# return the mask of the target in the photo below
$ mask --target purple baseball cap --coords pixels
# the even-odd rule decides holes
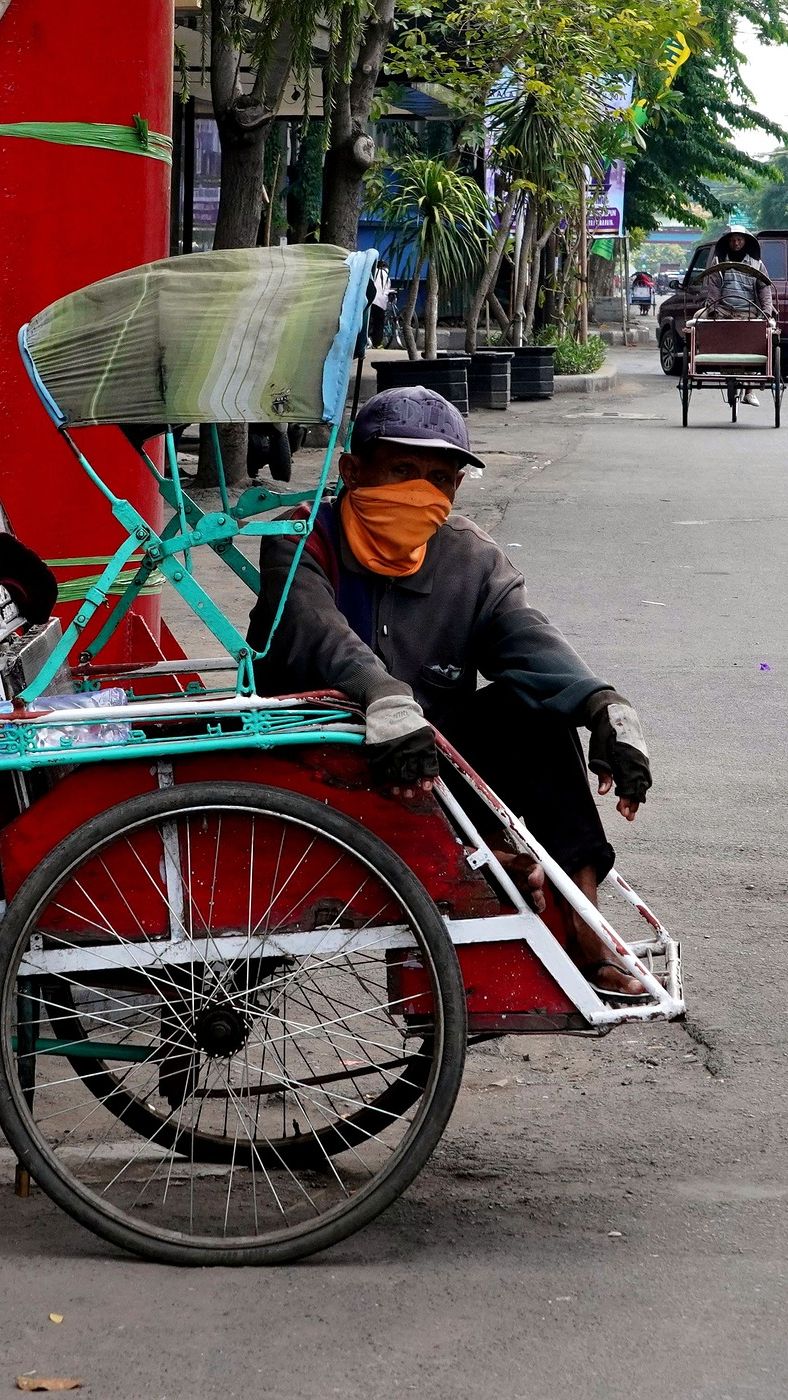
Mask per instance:
[[[393,388],[379,393],[365,403],[356,417],[351,440],[351,451],[358,451],[371,442],[378,440],[414,446],[446,449],[461,457],[465,463],[484,468],[486,463],[470,451],[469,437],[465,421],[458,409],[440,394],[424,386]]]

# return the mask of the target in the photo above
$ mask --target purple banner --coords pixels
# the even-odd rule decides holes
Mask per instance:
[[[607,167],[602,180],[590,180],[588,185],[587,206],[587,228],[589,236],[598,237],[620,237],[623,232],[623,213],[625,178],[626,169],[623,161],[616,161]]]
[[[624,232],[624,220],[623,216],[626,167],[623,161],[618,160],[605,167],[602,179],[592,179],[589,174],[587,190],[587,232],[590,237],[621,237]],[[632,100],[633,82],[628,80],[608,93],[605,105],[610,113],[628,107]]]

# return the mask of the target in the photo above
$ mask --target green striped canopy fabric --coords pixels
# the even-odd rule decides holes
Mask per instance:
[[[26,328],[25,343],[36,373],[67,425],[212,423],[254,421],[313,422],[334,418],[324,374],[325,361],[337,360],[337,341],[344,299],[355,263],[356,297],[343,322],[347,363],[361,322],[369,256],[326,245],[296,246],[221,251],[163,259],[110,277],[64,297],[34,317]]]

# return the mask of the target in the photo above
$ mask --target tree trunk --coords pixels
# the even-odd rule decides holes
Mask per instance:
[[[424,261],[419,261],[408,289],[408,293],[402,315],[403,325],[403,335],[409,359],[414,361],[419,358],[419,353],[412,327],[412,322],[419,291],[421,273]]]
[[[427,273],[424,344],[424,359],[434,361],[437,357],[437,329],[439,302],[438,278],[434,263],[430,262]]]
[[[233,119],[217,119],[221,148],[221,185],[216,227],[213,244],[214,249],[248,248],[256,245],[261,218],[263,199],[263,163],[268,126],[262,126],[250,132],[239,133]]]
[[[516,348],[523,345],[523,319],[526,296],[530,284],[527,274],[531,259],[536,220],[536,200],[529,198],[522,236],[516,279],[517,288],[514,305],[510,340]]]
[[[556,310],[556,321],[560,337],[566,334],[570,323],[574,324],[579,318],[579,308],[578,263],[580,242],[580,232],[568,227],[564,236],[564,253],[559,283]]]
[[[327,151],[324,166],[324,194],[321,224],[321,241],[352,250],[356,248],[359,221],[363,196],[363,174],[374,162],[375,150],[373,139],[354,129],[347,141],[334,145]]]
[[[352,249],[356,247],[359,220],[363,199],[363,176],[375,160],[375,145],[367,130],[376,84],[393,22],[395,0],[373,0],[369,17],[365,25],[351,79],[347,82],[340,81],[326,94],[325,111],[331,110],[328,148],[325,159],[321,227],[321,241]],[[353,33],[352,15],[354,6],[348,4],[341,21],[338,49],[338,65],[341,71],[352,55]]]
[[[228,122],[223,137],[221,121],[217,121],[222,149],[220,200],[213,246],[215,250],[256,246],[261,221],[263,194],[263,164],[268,125],[239,137]],[[246,424],[223,424],[218,427],[221,451],[227,480],[234,485],[244,481],[246,476],[247,428]],[[208,426],[200,428],[200,448],[197,473],[193,484],[199,487],[215,486],[218,481]]]
[[[524,337],[527,341],[533,331],[539,286],[542,257],[542,251],[555,230],[558,220],[547,226],[536,241],[534,245],[531,273],[531,281],[529,287],[526,311],[526,319],[524,329]]]
[[[219,207],[213,246],[218,249],[256,246],[263,203],[263,167],[266,138],[283,96],[292,61],[294,36],[291,24],[286,20],[277,31],[267,63],[258,70],[251,92],[243,94],[239,79],[242,54],[228,38],[229,9],[235,0],[212,0],[210,9],[211,29],[211,91],[221,150],[221,181]],[[220,442],[227,481],[240,482],[246,477],[246,424],[220,425]],[[206,428],[201,430],[197,486],[215,485],[217,480]]]
[[[614,260],[603,258],[593,252],[589,254],[588,265],[588,294],[591,304],[598,297],[610,296],[613,294]]]
[[[544,262],[545,267],[544,286],[545,291],[542,324],[546,326],[554,326],[556,322],[556,293],[557,289],[556,274],[557,253],[558,252],[555,226],[548,239],[545,247]]]
[[[532,257],[524,329],[524,336],[526,340],[532,335],[536,310],[536,304],[540,278],[541,258],[541,249],[537,244],[534,248]]]
[[[579,268],[578,274],[579,312],[579,343],[586,344],[588,340],[588,253],[586,192],[585,173],[579,183],[580,206],[579,211],[579,256],[578,260]]]
[[[509,317],[494,291],[490,290],[487,298],[491,313],[504,336],[508,333],[510,325]]]
[[[518,191],[510,190],[501,213],[497,232],[489,250],[487,262],[469,306],[465,322],[466,332],[465,347],[466,353],[473,354],[476,349],[478,330],[478,323],[482,308],[497,280],[518,197]]]

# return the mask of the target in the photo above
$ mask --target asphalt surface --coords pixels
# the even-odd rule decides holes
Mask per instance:
[[[84,1377],[86,1394],[107,1400],[184,1400],[193,1396],[363,1400],[414,1394],[437,1400],[658,1400],[776,1400],[788,1392],[786,1099],[786,739],[786,437],[771,428],[769,409],[743,409],[735,428],[716,394],[693,400],[689,430],[681,431],[676,388],[659,373],[654,349],[613,352],[621,377],[613,394],[561,399],[470,419],[476,446],[491,462],[486,477],[466,480],[457,504],[491,530],[527,576],[532,601],[557,621],[591,664],[637,704],[651,744],[656,786],[633,828],[604,808],[621,869],[683,940],[689,1013],[684,1024],[619,1029],[602,1042],[516,1037],[471,1051],[464,1090],[442,1145],[408,1194],[362,1234],[301,1266],[271,1272],[177,1271],[126,1259],[59,1214],[38,1191],[25,1203],[13,1198],[6,1155],[0,1199],[0,1399],[21,1373]],[[173,625],[194,646],[181,614],[172,610]]]

